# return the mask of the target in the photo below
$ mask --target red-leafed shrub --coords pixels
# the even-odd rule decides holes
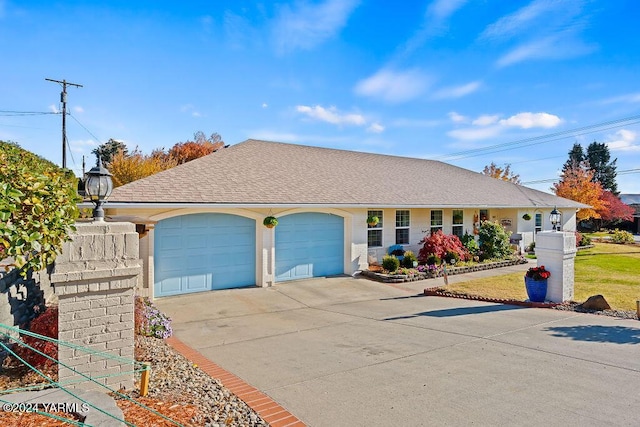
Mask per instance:
[[[420,262],[426,262],[430,256],[434,256],[440,259],[447,259],[452,258],[453,254],[457,255],[460,260],[467,260],[471,257],[468,251],[457,236],[453,235],[445,235],[440,229],[437,232],[425,237],[420,241],[423,245],[419,252],[418,258]]]
[[[58,344],[27,335],[22,335],[22,340],[25,345],[18,345],[14,350],[17,355],[28,363],[40,370],[47,367],[51,367],[55,366],[55,362],[36,352],[30,349],[27,345],[57,360],[58,356]],[[58,338],[58,307],[48,307],[43,313],[31,321],[29,331],[37,334],[56,339]]]

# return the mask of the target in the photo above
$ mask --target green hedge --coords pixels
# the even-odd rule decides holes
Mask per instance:
[[[0,141],[0,259],[13,258],[16,267],[20,268],[38,270],[42,269],[53,262],[62,248],[63,243],[69,239],[69,232],[75,230],[73,225],[79,213],[77,206],[79,199],[77,192],[77,180],[71,171],[61,169],[51,162],[21,148],[16,143]]]

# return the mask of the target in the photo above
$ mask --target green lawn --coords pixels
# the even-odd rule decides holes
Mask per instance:
[[[581,250],[577,255],[575,262],[575,301],[583,302],[591,295],[602,294],[613,309],[628,310],[636,311],[636,300],[640,300],[640,245],[620,245],[605,243],[595,243],[595,247],[587,250]],[[522,272],[508,275],[481,279],[446,286],[448,291],[491,298],[522,300],[527,299]]]

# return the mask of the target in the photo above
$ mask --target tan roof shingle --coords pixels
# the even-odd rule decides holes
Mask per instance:
[[[586,206],[579,203],[437,161],[255,140],[248,140],[209,155],[115,189],[108,202],[113,206],[132,203],[155,204],[190,204],[295,205],[315,204],[339,206],[425,206],[434,207],[457,206],[520,207],[553,206],[568,208]]]

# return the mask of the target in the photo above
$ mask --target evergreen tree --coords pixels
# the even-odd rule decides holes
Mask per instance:
[[[96,155],[96,160],[98,156],[99,156],[103,164],[107,166],[110,164],[116,154],[122,151],[126,155],[128,151],[126,145],[121,141],[110,138],[107,142],[100,145],[91,152]]]
[[[594,141],[588,146],[586,158],[588,160],[590,169],[594,171],[593,181],[598,182],[602,185],[603,189],[607,190],[617,196],[619,193],[617,189],[616,177],[617,159],[610,161],[610,153],[606,144]]]
[[[564,164],[562,170],[564,174],[567,170],[571,169],[576,168],[582,164],[586,159],[582,146],[576,142],[573,146],[569,153],[569,158]]]

